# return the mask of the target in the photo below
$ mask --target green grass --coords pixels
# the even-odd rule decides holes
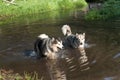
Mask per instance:
[[[23,74],[25,75],[21,75],[17,73],[13,73],[13,71],[11,70],[7,70],[1,69],[0,72],[0,80],[42,80],[42,78],[40,79],[38,78],[38,74],[35,72],[31,74],[26,72],[26,73]]]
[[[17,0],[15,1],[16,5],[9,5],[9,6],[4,2],[0,1],[0,17],[4,18],[9,17],[14,17],[12,16],[16,17],[14,16],[26,15],[40,13],[51,11],[56,10],[60,10],[71,9],[78,8],[82,8],[82,7],[87,5],[85,1],[83,0]]]
[[[120,16],[120,0],[107,0],[103,5],[101,9],[99,10],[94,9],[88,12],[88,14],[84,17],[88,20],[104,20],[114,17]]]

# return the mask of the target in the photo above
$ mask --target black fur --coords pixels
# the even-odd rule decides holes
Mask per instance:
[[[63,44],[65,48],[78,48],[80,44],[80,42],[78,38],[74,35],[69,35],[71,36],[67,36],[64,41]]]
[[[50,46],[50,38],[43,39],[39,38],[38,38],[35,43],[34,45],[34,49],[37,55],[37,58],[46,57],[45,53],[44,55],[46,49]]]

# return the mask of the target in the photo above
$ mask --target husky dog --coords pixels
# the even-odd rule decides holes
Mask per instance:
[[[75,36],[73,33],[72,35],[71,29],[69,25],[63,25],[62,30],[63,33],[66,37],[63,43],[64,47],[67,48],[81,48],[82,47],[83,48],[85,44],[85,33],[80,34],[76,33]]]
[[[50,38],[49,36],[45,34],[42,34],[38,36],[38,38],[35,43],[34,48],[35,51],[37,55],[37,58],[46,57],[51,58],[49,59],[54,59],[58,56],[57,55],[56,53],[60,50],[58,49],[62,49],[63,48],[62,41],[58,41],[60,40],[54,38]]]

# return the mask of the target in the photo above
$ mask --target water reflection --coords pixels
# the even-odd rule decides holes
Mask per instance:
[[[47,64],[46,62],[47,66],[48,72],[50,76],[51,80],[67,80],[65,72],[62,70],[61,71],[61,67],[58,65],[62,65],[57,63],[60,63],[56,60],[47,60]]]
[[[48,71],[51,80],[68,80],[71,76],[69,75],[75,76],[76,74],[74,73],[78,72],[76,73],[80,75],[81,71],[86,71],[90,69],[89,65],[88,58],[87,56],[84,48],[81,49],[71,49],[73,50],[69,49],[61,50],[59,55],[57,59],[52,60],[50,59],[44,58],[45,61],[46,59],[46,64],[45,62],[47,69],[47,73]],[[35,52],[31,50],[28,50],[23,53],[27,54],[25,56],[29,58],[33,58],[32,59],[34,58],[28,54]],[[64,65],[66,66],[63,66]]]
[[[73,80],[73,77],[75,80],[74,76],[80,76],[82,72],[86,71],[90,69],[88,60],[87,56],[85,52],[85,49],[80,49],[82,50],[78,49],[65,49],[63,54],[66,55],[65,60],[63,65],[65,65],[67,66],[62,69],[64,70],[67,77],[67,80]],[[77,80],[77,77],[76,78]]]

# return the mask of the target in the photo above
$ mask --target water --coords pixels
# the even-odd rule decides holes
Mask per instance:
[[[54,12],[55,15],[51,14],[48,15],[44,14],[39,14],[27,16],[23,16],[15,19],[11,19],[11,21],[7,22],[10,24],[7,24],[1,25],[0,30],[0,68],[9,69],[11,69],[18,73],[22,74],[25,72],[30,72],[28,73],[34,72],[38,72],[40,79],[41,77],[45,80],[120,80],[120,68],[119,70],[120,64],[120,55],[119,57],[120,51],[120,22],[119,18],[117,19],[112,19],[108,21],[85,21],[82,15],[84,14],[80,11],[77,11],[67,12],[64,11],[59,13],[58,12]],[[36,39],[36,38],[39,34],[44,33],[48,34],[50,36],[61,37],[63,40],[64,36],[61,32],[61,28],[63,24],[67,24],[71,26],[73,34],[74,33],[86,32],[86,45],[87,47],[82,51],[76,50],[78,49],[72,50],[63,50],[62,52],[67,55],[62,56],[64,57],[56,60],[48,60],[44,58],[40,60],[36,60],[35,58],[27,57],[24,55],[25,51],[33,51],[34,43]],[[86,55],[82,56],[81,55],[82,53]]]

